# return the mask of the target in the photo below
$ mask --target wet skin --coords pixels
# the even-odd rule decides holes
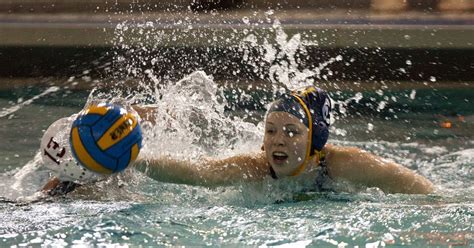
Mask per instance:
[[[278,177],[287,176],[291,175],[304,161],[308,139],[308,128],[297,117],[285,112],[272,112],[267,116],[265,124],[264,148],[267,159]]]

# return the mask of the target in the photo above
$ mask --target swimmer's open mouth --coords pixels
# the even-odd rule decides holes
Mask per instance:
[[[286,153],[282,152],[273,152],[272,156],[274,161],[277,162],[284,162],[288,157],[288,155]]]

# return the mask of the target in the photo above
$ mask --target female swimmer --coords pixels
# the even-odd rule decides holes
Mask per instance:
[[[142,171],[152,178],[160,181],[208,186],[226,185],[241,181],[258,181],[270,177],[276,179],[297,180],[304,184],[310,183],[314,189],[322,189],[329,178],[335,181],[343,181],[358,185],[369,187],[377,187],[387,193],[427,194],[433,192],[433,186],[431,182],[422,176],[407,168],[354,147],[343,147],[326,144],[329,133],[329,119],[331,108],[330,99],[325,91],[314,87],[309,87],[302,91],[284,95],[272,103],[266,115],[263,151],[252,154],[240,155],[224,159],[208,159],[199,162],[200,167],[190,162],[168,157],[152,158],[148,159],[140,158],[135,164],[136,168]],[[141,117],[145,119],[153,113],[153,109],[134,107]]]

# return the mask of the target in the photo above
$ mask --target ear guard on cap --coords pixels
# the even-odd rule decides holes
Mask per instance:
[[[331,101],[327,93],[323,90],[313,86],[310,86],[301,91],[296,91],[291,94],[303,102],[302,106],[307,109],[311,116],[312,123],[311,124],[312,134],[311,141],[311,148],[310,155],[314,155],[315,151],[321,151],[328,139],[329,135],[330,118],[331,108]]]

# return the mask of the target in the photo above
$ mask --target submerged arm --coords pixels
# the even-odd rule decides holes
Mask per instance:
[[[344,147],[328,146],[327,151],[327,159],[328,169],[330,177],[343,179],[353,183],[364,185],[370,187],[377,187],[388,193],[427,194],[433,192],[433,184],[427,179],[411,170],[396,163],[389,161],[367,152],[354,147]]]
[[[57,177],[53,177],[45,184],[41,190],[44,193],[51,196],[62,195],[64,195],[74,190],[81,185],[77,183],[75,183],[71,181],[62,181],[58,178]]]
[[[149,159],[140,159],[135,163],[135,167],[150,177],[156,180],[165,182],[186,184],[208,186],[212,186],[227,185],[241,181],[253,181],[262,179],[269,173],[266,169],[266,161],[262,153],[253,155],[241,155],[223,159],[208,159],[195,163],[188,161],[175,159],[168,157],[164,157]]]

